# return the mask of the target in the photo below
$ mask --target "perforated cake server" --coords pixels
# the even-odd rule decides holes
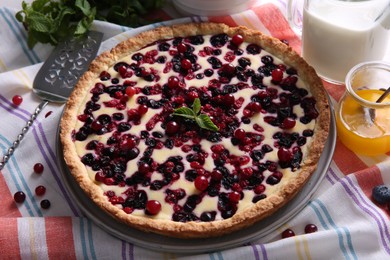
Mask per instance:
[[[2,170],[26,134],[36,118],[46,105],[50,102],[62,103],[66,102],[75,85],[81,76],[88,68],[91,61],[95,58],[102,40],[103,33],[93,31],[89,31],[85,36],[70,38],[58,44],[38,72],[33,83],[33,92],[43,100],[35,110],[26,124],[22,129],[21,132],[3,157],[2,162],[0,162],[0,170]]]

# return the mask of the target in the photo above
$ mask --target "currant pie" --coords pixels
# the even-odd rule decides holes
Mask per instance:
[[[234,27],[213,23],[191,23],[158,28],[132,37],[96,58],[75,88],[66,106],[61,122],[61,137],[65,160],[72,174],[81,187],[92,200],[115,219],[137,229],[175,237],[192,238],[219,236],[247,227],[272,214],[293,198],[314,172],[328,135],[330,120],[330,111],[326,93],[319,78],[311,67],[283,41],[244,27]]]

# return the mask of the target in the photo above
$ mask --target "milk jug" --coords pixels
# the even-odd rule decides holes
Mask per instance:
[[[302,34],[302,56],[310,65],[314,67],[319,75],[326,80],[335,83],[343,83],[349,70],[357,64],[362,62],[383,59],[385,52],[389,48],[390,8],[390,0],[353,0],[349,1],[343,0],[305,0],[303,3],[303,17],[301,30]],[[289,1],[289,20],[295,26],[295,22],[297,18],[293,11],[293,1]]]

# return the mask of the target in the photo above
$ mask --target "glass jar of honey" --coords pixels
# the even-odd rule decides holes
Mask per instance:
[[[336,109],[336,113],[337,135],[344,145],[356,153],[366,155],[376,155],[383,154],[390,151],[390,95],[388,95],[390,91],[390,64],[382,61],[360,63],[350,70],[346,77],[346,91],[340,101]]]

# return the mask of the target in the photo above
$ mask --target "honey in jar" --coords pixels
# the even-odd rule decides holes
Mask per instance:
[[[336,110],[337,135],[344,145],[356,153],[366,155],[376,155],[383,154],[390,151],[390,95],[387,96],[386,90],[390,87],[390,64],[383,62],[367,62],[358,65],[351,69],[346,78],[346,90]]]

